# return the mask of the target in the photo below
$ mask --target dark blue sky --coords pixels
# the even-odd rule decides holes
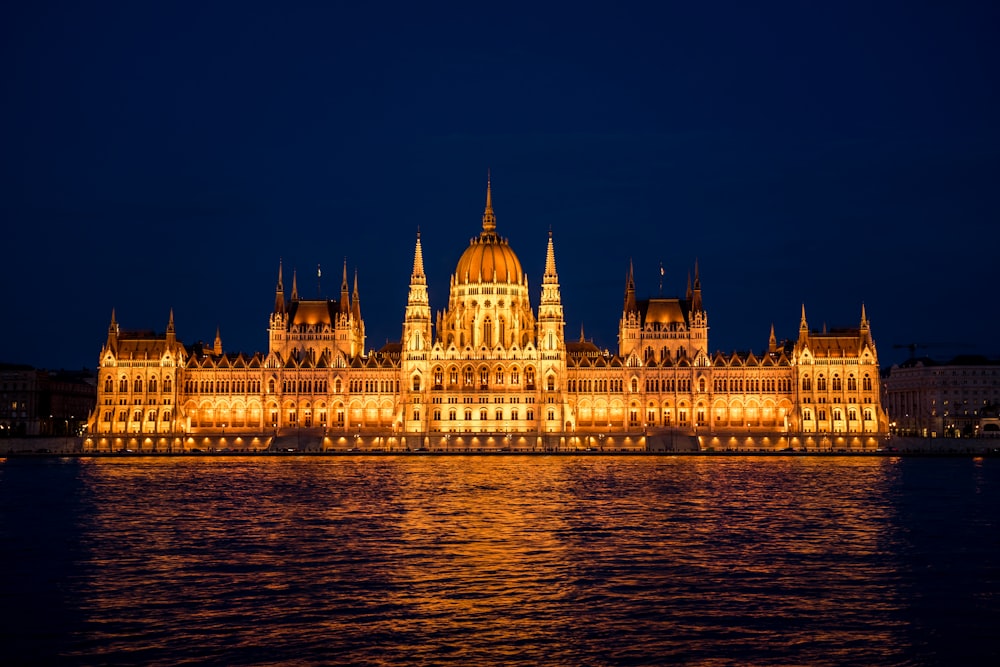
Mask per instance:
[[[344,259],[357,268],[370,348],[399,337],[416,230],[421,229],[433,308],[446,306],[449,274],[480,225],[487,168],[492,168],[496,222],[525,265],[536,307],[548,229],[553,230],[569,338],[578,338],[581,323],[600,346],[614,349],[627,266],[633,260],[640,296],[657,294],[660,262],[665,266],[664,294],[679,294],[698,259],[714,349],[762,349],[773,321],[779,338],[796,336],[801,302],[812,326],[855,326],[865,302],[883,364],[907,357],[894,343],[935,343],[925,353],[999,352],[996,257],[1000,235],[1000,86],[998,82],[1000,15],[994,3],[789,3],[754,9],[741,2],[683,3],[652,10],[643,5],[462,3],[447,11],[422,2],[349,7],[356,3],[6,3],[0,11],[0,52],[4,65],[0,122],[0,215],[3,221],[2,277],[7,297],[0,328],[0,359],[50,367],[95,366],[113,307],[123,328],[164,329],[171,306],[182,341],[210,340],[219,325],[227,350],[265,350],[278,261],[298,270],[301,295],[316,296],[316,264],[324,266],[323,292],[335,296]]]

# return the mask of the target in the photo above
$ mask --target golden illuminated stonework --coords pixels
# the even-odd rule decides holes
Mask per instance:
[[[602,350],[586,339],[566,340],[553,237],[549,234],[537,310],[531,306],[527,276],[507,240],[498,235],[489,183],[481,230],[460,257],[450,281],[447,308],[432,316],[420,238],[417,234],[401,341],[368,352],[356,273],[350,285],[345,262],[339,299],[301,299],[294,274],[287,299],[280,263],[267,353],[226,355],[218,334],[212,346],[185,346],[176,339],[172,311],[165,334],[122,332],[113,314],[100,362],[97,409],[91,417],[89,447],[112,449],[134,442],[138,448],[263,447],[291,438],[324,449],[385,448],[484,449],[671,449],[676,442],[696,439],[700,447],[791,447],[822,443],[864,448],[888,428],[881,404],[876,350],[864,308],[857,328],[818,332],[808,329],[804,306],[797,340],[778,343],[772,327],[768,349],[760,354],[708,354],[708,321],[697,264],[684,297],[639,299],[629,266],[616,351]]]

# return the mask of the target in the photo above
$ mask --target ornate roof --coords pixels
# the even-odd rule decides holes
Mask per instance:
[[[495,217],[492,206],[490,185],[488,180],[485,210],[483,216],[483,230],[478,238],[474,238],[459,260],[455,273],[455,279],[457,283],[478,282],[503,282],[520,284],[524,278],[521,263],[507,241],[496,233]]]

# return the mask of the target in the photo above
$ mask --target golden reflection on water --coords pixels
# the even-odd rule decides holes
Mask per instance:
[[[896,656],[901,642],[901,596],[893,552],[898,542],[889,498],[898,472],[892,460],[863,458],[425,457],[165,459],[96,459],[83,464],[79,529],[85,555],[77,598],[85,618],[75,655],[93,658],[95,649],[112,662],[172,662],[201,656],[224,662],[404,663],[509,664],[707,663],[736,656],[767,663],[884,662]]]

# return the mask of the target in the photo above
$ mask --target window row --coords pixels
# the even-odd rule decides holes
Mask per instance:
[[[119,379],[118,388],[119,393],[128,393],[130,384],[128,378],[124,376]],[[142,392],[144,385],[143,378],[137,377],[131,383],[133,393]],[[110,375],[105,378],[103,388],[103,392],[110,393],[114,391],[114,384],[113,379]],[[147,392],[158,392],[158,387],[157,378],[154,376],[149,379],[147,387]],[[166,376],[163,381],[163,392],[172,392],[172,381],[170,376]]]

